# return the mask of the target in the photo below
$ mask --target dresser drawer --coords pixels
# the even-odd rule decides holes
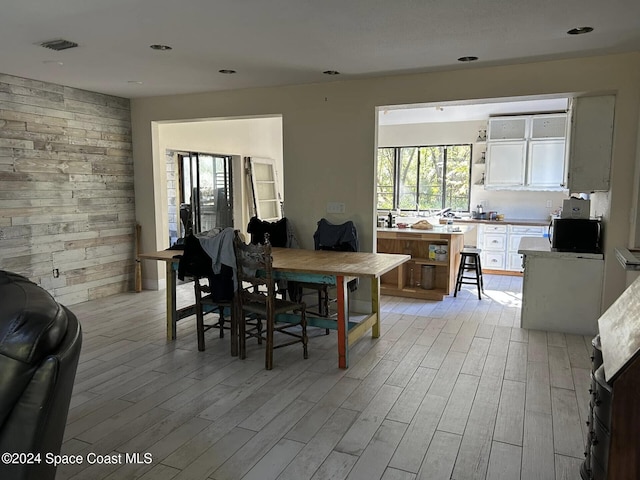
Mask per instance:
[[[543,226],[524,226],[510,225],[509,228],[510,233],[515,234],[526,236],[543,236],[547,228]]]
[[[481,255],[482,260],[482,269],[505,270],[505,252],[495,252],[483,251]]]
[[[506,233],[507,231],[507,225],[498,225],[484,224],[483,223],[482,228],[483,233],[487,234],[488,233]]]
[[[483,240],[483,248],[487,250],[504,251],[506,247],[506,234],[495,234],[489,233],[491,234],[485,234]]]

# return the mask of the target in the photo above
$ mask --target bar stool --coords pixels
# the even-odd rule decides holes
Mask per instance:
[[[454,291],[454,297],[456,297],[458,291],[460,291],[462,284],[467,284],[476,285],[478,290],[478,298],[482,299],[481,295],[484,291],[480,255],[481,250],[476,248],[465,247],[460,252],[461,257],[459,269],[457,275],[457,279]],[[473,272],[473,275],[465,275],[465,272]]]

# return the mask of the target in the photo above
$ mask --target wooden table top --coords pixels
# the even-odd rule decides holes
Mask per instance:
[[[389,271],[410,259],[410,255],[360,252],[344,252],[282,248],[272,248],[274,270],[281,271],[298,272],[359,277],[378,277]],[[178,261],[175,257],[182,254],[182,250],[162,250],[162,251],[140,254],[138,258],[169,262]]]
[[[272,248],[273,270],[299,272],[359,277],[378,277],[407,261],[411,258],[410,255],[360,252],[348,252],[279,248]]]

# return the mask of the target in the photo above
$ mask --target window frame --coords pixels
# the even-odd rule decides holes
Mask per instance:
[[[392,206],[391,210],[410,211],[419,211],[420,185],[420,175],[422,160],[421,149],[430,148],[443,148],[443,168],[441,180],[442,199],[440,208],[444,210],[446,204],[447,184],[447,152],[448,148],[457,147],[469,147],[468,184],[467,206],[466,210],[458,210],[456,211],[466,212],[470,211],[471,202],[473,143],[456,143],[454,144],[419,145],[383,146],[377,147],[376,154],[377,152],[376,162],[379,158],[379,151],[383,149],[388,150],[393,149],[393,170],[392,179],[393,183]],[[418,162],[416,170],[416,188],[415,199],[416,203],[413,209],[407,208],[399,208],[400,200],[400,165],[402,157],[401,153],[402,149],[416,149],[418,153]],[[378,196],[380,192],[377,182],[378,176],[378,166],[376,166],[376,207],[378,210]]]

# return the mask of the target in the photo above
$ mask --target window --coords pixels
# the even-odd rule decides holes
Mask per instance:
[[[382,210],[439,210],[447,208],[458,211],[469,211],[470,177],[472,145],[400,147],[383,147],[378,149],[377,182],[377,209]]]

